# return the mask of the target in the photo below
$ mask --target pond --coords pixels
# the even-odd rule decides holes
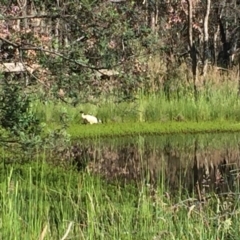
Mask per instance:
[[[1,165],[0,186],[1,215],[0,228],[0,239],[130,239],[148,239],[152,240],[165,239],[169,240],[180,239],[238,239],[240,234],[239,223],[240,208],[239,203],[239,142],[240,134],[209,134],[207,135],[185,135],[139,136],[123,138],[98,138],[75,142],[69,151],[59,153],[57,164],[45,157],[41,159],[42,155],[28,163],[7,163],[3,161]]]
[[[178,135],[150,136],[139,136],[123,138],[95,139],[77,142],[72,149],[76,166],[81,169],[84,164],[91,171],[104,177],[109,180],[119,180],[124,182],[133,181],[144,181],[148,184],[163,184],[162,179],[164,179],[164,184],[171,190],[182,188],[189,191],[193,191],[196,187],[202,191],[211,190],[222,191],[233,190],[234,186],[238,181],[238,174],[240,155],[240,133],[234,134],[221,133],[221,134]]]

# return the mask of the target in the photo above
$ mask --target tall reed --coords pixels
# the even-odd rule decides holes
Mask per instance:
[[[36,106],[37,112],[42,121],[49,122],[59,122],[62,113],[66,113],[68,115],[70,123],[81,123],[81,118],[79,113],[80,109],[89,114],[98,116],[104,123],[117,122],[130,122],[175,121],[204,121],[227,120],[231,120],[236,121],[240,120],[240,102],[236,89],[226,86],[216,88],[210,87],[199,92],[198,99],[196,102],[191,90],[186,91],[182,90],[176,93],[174,90],[168,97],[163,91],[147,95],[140,92],[135,96],[135,100],[126,102],[121,102],[117,103],[113,98],[102,98],[100,103],[97,105],[88,103],[82,104],[78,104],[75,108],[62,102],[50,102],[44,105],[39,102],[36,102]]]
[[[155,188],[150,185],[146,185],[144,181],[137,184],[124,184],[117,182],[109,182],[100,177],[84,172],[80,173],[70,169],[63,169],[48,165],[44,162],[36,161],[28,165],[15,165],[1,169],[1,191],[0,195],[1,205],[0,211],[1,215],[1,239],[90,239],[191,239],[196,237],[201,240],[210,239],[225,239],[229,236],[236,240],[240,234],[238,221],[239,205],[234,201],[234,211],[226,210],[227,205],[222,204],[220,199],[215,195],[204,205],[194,199],[194,196],[183,196],[179,188],[179,194],[172,197],[165,185],[165,175],[160,179]]]

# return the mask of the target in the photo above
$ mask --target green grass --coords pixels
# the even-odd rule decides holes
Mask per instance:
[[[194,100],[193,94],[189,91],[180,94],[172,93],[170,99],[162,92],[156,94],[146,95],[138,93],[135,100],[130,102],[125,102],[115,103],[114,98],[102,98],[98,105],[89,103],[85,104],[80,104],[75,107],[61,102],[48,102],[45,106],[39,102],[35,102],[36,111],[41,121],[46,123],[49,128],[59,126],[61,117],[64,113],[65,121],[70,125],[69,133],[75,138],[106,136],[119,136],[137,134],[155,134],[178,133],[192,133],[230,131],[240,131],[240,126],[238,123],[240,120],[240,101],[237,93],[237,89],[226,86],[219,88],[207,88],[199,93],[198,101]],[[80,114],[80,110],[98,117],[104,123],[96,126],[90,126],[82,125],[82,120]]]
[[[237,92],[237,88],[231,87],[225,85],[217,88],[207,88],[200,93],[197,101],[194,100],[194,96],[190,90],[178,94],[173,92],[169,98],[162,91],[152,94],[137,93],[134,100],[130,102],[123,102],[117,103],[117,99],[114,99],[107,96],[104,98],[99,99],[98,104],[85,103],[83,104],[79,103],[75,108],[62,102],[49,102],[45,105],[39,102],[35,102],[37,113],[41,120],[47,123],[54,122],[59,122],[62,113],[66,113],[69,121],[72,124],[81,122],[79,111],[82,110],[86,113],[99,117],[104,123],[137,122],[161,122],[178,120],[180,119],[186,121],[218,121],[223,120],[236,121],[240,121],[240,100]]]
[[[103,124],[89,125],[73,124],[69,127],[68,131],[73,139],[82,138],[92,138],[103,137],[126,136],[131,136],[141,134],[168,134],[199,133],[206,133],[229,132],[235,132],[240,131],[240,123],[228,121],[213,121],[209,122],[163,122],[165,123],[157,122],[153,122],[135,123],[131,122],[127,123]]]
[[[232,208],[222,202],[214,193],[210,200],[201,206],[189,196],[184,196],[180,194],[170,198],[166,196],[167,188],[160,181],[155,189],[140,182],[136,184],[122,184],[115,182],[110,183],[99,177],[84,172],[80,173],[70,169],[66,170],[35,161],[30,165],[21,166],[16,165],[9,167],[1,168],[1,185],[0,197],[1,205],[0,210],[1,218],[0,225],[1,239],[61,239],[67,233],[66,239],[107,239],[111,240],[128,239],[191,239],[196,238],[201,240],[210,239],[238,239],[240,233],[239,228],[239,205],[237,199]]]
[[[108,137],[113,136],[122,136],[138,134],[162,134],[185,133],[231,132],[240,131],[240,124],[237,123],[240,121],[240,100],[237,93],[237,89],[224,85],[223,87],[215,88],[207,88],[199,93],[198,101],[195,101],[191,91],[186,91],[179,94],[172,92],[170,99],[165,95],[163,91],[156,93],[158,94],[145,95],[141,93],[136,94],[136,100],[128,102],[115,103],[114,98],[102,98],[98,105],[89,103],[87,104],[79,104],[75,108],[62,102],[49,102],[45,105],[35,101],[36,111],[41,120],[47,124],[48,128],[54,128],[60,125],[61,115],[64,113],[69,126],[68,132],[75,138],[97,137],[102,136]],[[82,125],[82,120],[79,113],[81,109],[86,113],[94,115],[101,119],[104,124],[91,126],[87,125]]]

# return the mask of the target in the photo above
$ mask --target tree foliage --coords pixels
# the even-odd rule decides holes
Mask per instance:
[[[167,95],[173,90],[194,80],[206,64],[226,68],[233,68],[238,59],[240,30],[239,21],[239,1],[220,1],[214,0],[208,1],[209,8],[207,31],[204,30],[204,21],[207,9],[206,1],[192,0],[172,1],[144,0],[118,1],[114,0],[48,1],[29,0],[21,1],[13,0],[9,2],[1,2],[0,39],[1,58],[2,62],[18,62],[23,63],[26,69],[25,73],[18,76],[28,84],[34,91],[41,90],[41,98],[59,98],[74,105],[80,102],[93,101],[103,96],[115,96],[119,101],[133,99],[139,89],[149,92],[157,91],[161,88],[165,90]],[[2,120],[2,125],[12,130],[14,121],[19,125],[21,120],[16,118],[6,105],[3,112],[6,116],[10,115],[14,120]],[[27,108],[28,103],[21,105],[17,95],[11,108],[24,112]],[[7,84],[3,89],[6,95],[5,100],[8,101],[8,94],[14,96],[17,86],[17,82],[12,90]],[[187,66],[187,79],[182,78],[180,74],[183,63]],[[162,70],[152,67],[152,63],[160,62]],[[190,24],[188,5],[192,4],[192,15]],[[189,35],[191,31],[191,44],[189,44]],[[191,70],[194,77],[189,77]]]
[[[188,34],[188,1],[128,1],[96,1],[92,0],[72,1],[30,1],[26,0],[25,5],[13,0],[10,4],[2,3],[1,8],[4,14],[0,31],[2,38],[11,40],[13,49],[18,50],[13,57],[8,48],[4,61],[12,61],[18,58],[30,65],[34,63],[40,64],[41,70],[37,77],[52,89],[62,89],[68,97],[82,96],[80,101],[90,94],[100,94],[93,89],[98,86],[101,92],[109,94],[109,89],[116,89],[115,84],[129,90],[124,95],[133,94],[138,88],[147,87],[149,79],[147,74],[145,65],[150,57],[158,55],[166,64],[167,69],[174,66],[169,61],[182,62],[182,56],[186,60],[189,55]],[[194,45],[198,54],[198,61],[203,62],[203,58],[209,57],[210,64],[228,67],[230,62],[234,63],[233,57],[239,47],[239,19],[238,15],[239,7],[237,0],[229,2],[212,0],[209,16],[209,36],[207,46],[209,46],[207,52],[205,50],[203,22],[206,11],[205,1],[191,0],[193,7],[193,15],[192,24]],[[111,78],[107,75],[102,76],[111,81],[101,81],[95,71],[100,69],[114,69],[119,71],[119,75]],[[48,74],[47,79],[44,75],[44,70]],[[10,43],[2,41],[3,46]],[[134,88],[132,84],[130,79],[134,80]],[[108,89],[104,89],[104,85],[108,85]],[[1,48],[6,52],[6,46]],[[166,75],[165,80],[169,80]]]

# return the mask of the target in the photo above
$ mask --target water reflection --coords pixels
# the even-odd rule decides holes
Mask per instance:
[[[158,184],[164,179],[164,185],[173,190],[179,190],[179,186],[190,191],[197,189],[202,192],[207,190],[222,191],[234,190],[239,181],[239,173],[238,175],[240,150],[239,151],[240,134],[208,134],[206,135],[178,135],[156,136],[141,136],[130,138],[106,139],[98,139],[79,142],[74,145],[72,152],[75,164],[80,168],[86,166],[91,171],[97,174],[100,174],[109,180],[117,179],[123,181],[144,181],[151,184]]]

